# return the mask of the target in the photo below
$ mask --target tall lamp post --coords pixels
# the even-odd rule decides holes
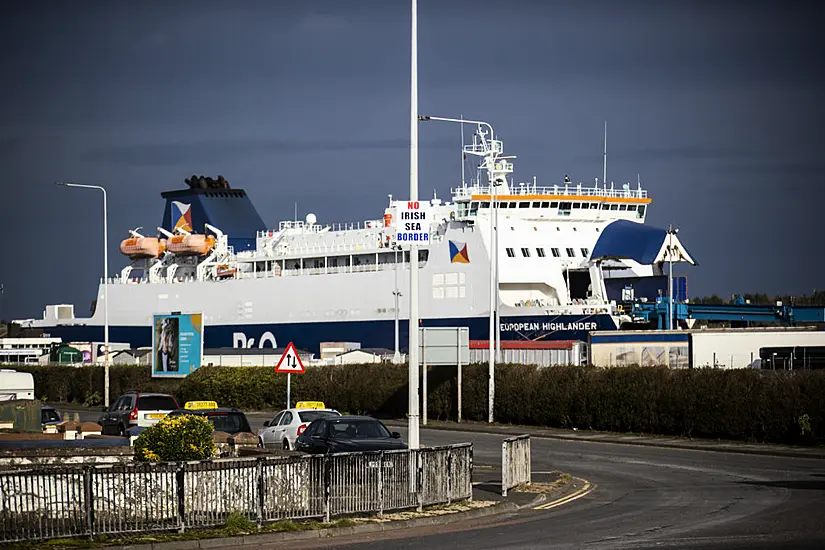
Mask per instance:
[[[108,408],[110,403],[109,394],[110,379],[109,372],[109,335],[108,312],[108,231],[107,208],[107,198],[106,189],[101,186],[82,184],[71,182],[56,182],[56,185],[79,188],[94,189],[102,191],[103,195],[104,255],[104,277],[103,281],[104,293],[104,352],[105,356],[104,363],[105,367],[104,372],[104,405]]]
[[[491,217],[491,230],[490,241],[491,245],[490,264],[490,308],[489,331],[489,349],[488,374],[489,378],[488,393],[488,422],[494,422],[495,372],[495,363],[498,317],[498,299],[497,295],[498,285],[498,236],[497,225],[498,221],[497,210],[497,203],[495,190],[497,183],[488,171],[490,187]],[[420,121],[438,121],[485,126],[489,129],[491,143],[495,136],[493,128],[488,122],[479,121],[422,115],[418,117]],[[494,167],[490,166],[490,171]]]

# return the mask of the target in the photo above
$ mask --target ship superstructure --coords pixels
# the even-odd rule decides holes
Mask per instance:
[[[150,346],[152,315],[173,312],[204,312],[206,347],[273,347],[292,340],[300,347],[317,350],[321,341],[356,341],[367,347],[392,347],[396,313],[401,321],[402,341],[406,341],[407,300],[399,300],[400,311],[395,311],[395,293],[409,288],[409,253],[395,241],[399,202],[391,199],[380,218],[345,224],[321,224],[312,213],[303,220],[281,221],[277,228],[267,229],[243,190],[231,189],[223,178],[217,186],[193,177],[189,189],[164,193],[168,204],[157,237],[133,230],[120,249],[132,261],[108,282],[109,318],[113,340]],[[480,159],[476,178],[451,190],[451,201],[428,200],[432,220],[429,241],[419,247],[420,315],[424,326],[469,326],[473,340],[489,338],[491,250],[497,250],[499,328],[503,339],[586,339],[587,330],[617,329],[627,320],[616,305],[616,289],[630,281],[663,280],[661,264],[643,265],[629,258],[592,258],[591,254],[606,227],[614,223],[643,224],[651,201],[640,185],[617,188],[603,181],[588,185],[568,181],[540,187],[536,181],[515,182],[513,157],[504,156],[503,141],[489,137],[480,126],[463,153]],[[87,319],[76,318],[70,305],[47,306],[44,319],[28,323],[71,339],[100,339],[102,289],[94,315]]]

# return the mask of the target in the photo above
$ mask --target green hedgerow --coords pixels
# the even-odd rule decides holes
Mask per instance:
[[[205,417],[194,415],[181,415],[179,416],[165,417],[153,426],[143,431],[136,440],[134,445],[136,460],[152,462],[200,460],[211,458],[216,448],[213,439],[213,426]]]

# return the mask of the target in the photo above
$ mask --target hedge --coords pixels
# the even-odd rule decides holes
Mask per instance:
[[[812,445],[825,443],[825,371],[791,371],[641,368],[545,367],[500,364],[496,370],[496,421],[507,423],[567,428]],[[215,400],[222,406],[233,406],[245,410],[279,410],[285,404],[286,376],[275,374],[272,368],[248,367],[203,367],[184,379],[153,379],[147,366],[113,366],[110,373],[112,398],[129,389],[173,393],[181,403],[188,400]],[[292,400],[320,400],[343,412],[400,418],[407,412],[408,374],[406,365],[349,365],[312,367],[304,374],[292,376]],[[34,375],[36,395],[49,401],[84,403],[92,401],[103,384],[102,367],[20,366]],[[428,376],[428,417],[434,419],[456,418],[456,368],[431,367]],[[487,417],[487,365],[468,365],[463,369],[463,419],[484,421]]]

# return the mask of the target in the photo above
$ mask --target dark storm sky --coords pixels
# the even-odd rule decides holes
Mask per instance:
[[[193,173],[227,177],[233,187],[246,189],[269,226],[292,217],[295,200],[301,216],[311,211],[323,222],[380,218],[388,192],[403,199],[409,186],[409,2],[405,0],[286,0],[259,2],[32,2],[21,0],[0,7],[0,168],[0,234],[5,239],[0,268],[0,317],[38,317],[45,303],[76,303],[78,315],[86,315],[102,270],[102,210],[99,192],[55,187],[59,179],[106,185],[109,191],[111,273],[126,265],[116,249],[129,228],[158,226],[162,212],[161,191],[185,187],[183,179]],[[688,269],[690,295],[755,291],[805,293],[825,285],[822,238],[825,111],[821,17],[816,2],[596,2],[419,0],[420,111],[425,114],[479,118],[491,122],[516,160],[516,180],[555,184],[567,173],[576,181],[592,182],[601,172],[602,123],[608,120],[608,178],[619,184],[640,178],[654,200],[648,222],[659,227],[673,222],[701,267]],[[421,195],[444,197],[460,178],[458,126],[433,122],[421,125]]]

